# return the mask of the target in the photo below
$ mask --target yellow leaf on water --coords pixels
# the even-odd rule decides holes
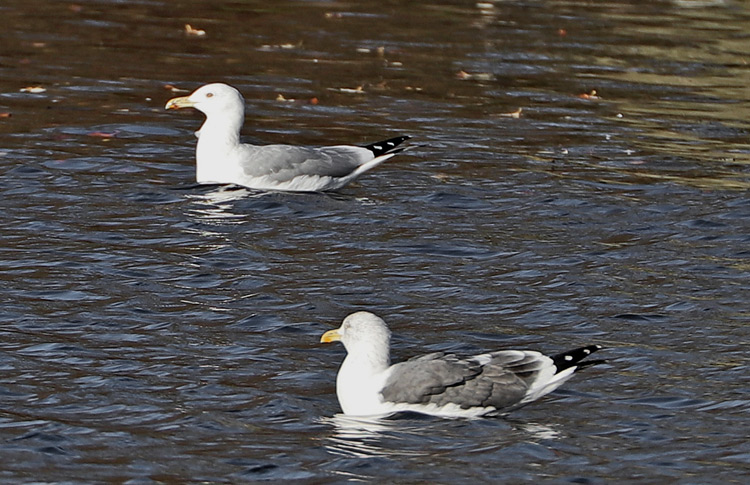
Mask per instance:
[[[502,113],[498,116],[504,117],[515,118],[520,118],[523,108],[518,108],[517,110],[512,112],[506,113]]]
[[[44,88],[40,86],[29,86],[31,87],[27,87],[20,89],[20,92],[31,93],[36,94],[46,92],[46,88]]]
[[[185,32],[187,35],[196,36],[205,36],[206,34],[205,30],[193,28],[190,24],[185,24]]]

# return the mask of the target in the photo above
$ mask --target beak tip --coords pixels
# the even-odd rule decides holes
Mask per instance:
[[[188,97],[180,97],[178,98],[173,98],[168,101],[165,106],[166,110],[186,108],[187,107],[194,107],[194,104],[190,101]]]

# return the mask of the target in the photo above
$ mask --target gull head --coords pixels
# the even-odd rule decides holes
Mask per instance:
[[[214,83],[200,87],[188,96],[170,99],[166,104],[165,109],[169,109],[194,108],[204,113],[207,117],[213,114],[230,115],[244,117],[244,99],[238,90],[231,86],[221,83]]]
[[[391,334],[384,320],[369,312],[361,311],[349,315],[344,320],[340,328],[324,333],[321,338],[321,343],[328,343],[338,341],[342,342],[349,354],[367,354],[374,351],[380,354],[385,353],[386,357],[389,352]]]

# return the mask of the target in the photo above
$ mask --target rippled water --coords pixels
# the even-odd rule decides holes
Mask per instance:
[[[648,483],[744,483],[750,474],[747,379],[749,232],[750,8],[741,1],[578,2],[300,2],[98,1],[65,2],[4,0],[0,7],[5,26],[0,33],[0,333],[0,482],[236,482],[268,480],[446,482],[468,481],[604,483],[627,479]],[[469,352],[518,347],[554,352],[587,343],[604,343],[609,364],[588,369],[552,395],[503,419],[449,420],[409,415],[378,422],[361,422],[340,417],[333,382],[344,349],[318,345],[318,336],[357,309],[375,311],[392,324],[396,360],[434,349]],[[198,113],[164,112],[170,84],[186,91],[213,80],[236,85],[249,101],[245,137],[261,142],[362,144],[406,133],[419,145],[334,195],[263,193],[223,187],[194,187],[193,134],[203,119]],[[185,23],[206,31],[205,37],[184,34]]]

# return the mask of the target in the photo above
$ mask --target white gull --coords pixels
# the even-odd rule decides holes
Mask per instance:
[[[215,83],[202,86],[188,96],[170,99],[166,104],[165,109],[194,108],[206,114],[206,120],[196,135],[198,139],[196,150],[196,176],[198,184],[235,184],[254,189],[315,192],[339,189],[406,148],[397,146],[411,137],[401,136],[364,146],[342,145],[322,147],[307,147],[281,144],[257,145],[240,143],[240,130],[244,121],[244,99],[238,90],[226,84]]]
[[[579,362],[602,347],[598,345],[591,345],[553,356],[546,356],[537,351],[507,350],[492,352],[463,359],[453,355],[440,352],[417,357],[394,365],[390,363],[390,331],[382,319],[370,312],[357,312],[346,317],[340,328],[326,332],[321,338],[322,343],[341,341],[347,350],[347,355],[338,373],[336,385],[337,396],[344,414],[359,416],[385,415],[401,411],[410,411],[446,417],[473,417],[503,414],[536,400],[558,388],[581,367],[596,364],[602,361]]]

